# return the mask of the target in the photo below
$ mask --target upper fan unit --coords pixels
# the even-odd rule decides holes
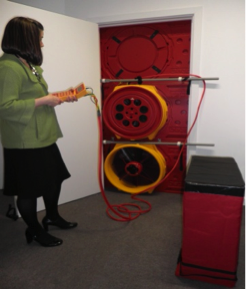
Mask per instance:
[[[105,100],[103,112],[103,120],[110,130],[115,134],[117,138],[124,138],[132,140],[135,140],[147,138],[151,140],[155,137],[158,132],[164,125],[166,123],[168,110],[166,102],[160,95],[154,86],[146,85],[123,85],[121,86],[116,86],[111,94]]]

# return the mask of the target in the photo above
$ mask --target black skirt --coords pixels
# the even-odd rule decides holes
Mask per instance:
[[[4,185],[3,194],[11,196],[32,197],[39,197],[48,193],[53,184],[62,183],[66,179],[70,177],[70,175],[63,160],[58,147],[55,143],[50,146],[36,149],[8,149],[4,148]]]

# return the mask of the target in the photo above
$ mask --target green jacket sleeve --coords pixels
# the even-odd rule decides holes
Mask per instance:
[[[35,108],[35,98],[20,99],[19,93],[21,90],[22,83],[21,79],[21,75],[12,68],[10,67],[6,67],[0,71],[0,119],[4,120],[21,123],[25,125],[29,122],[34,112]]]

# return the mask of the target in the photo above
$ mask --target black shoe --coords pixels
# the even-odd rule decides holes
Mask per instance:
[[[26,239],[28,244],[32,242],[34,240],[38,242],[41,245],[45,247],[52,247],[61,245],[63,242],[62,240],[51,235],[47,233],[43,230],[40,231],[36,234],[32,233],[32,232],[28,227],[25,233],[26,237]]]
[[[48,231],[48,226],[50,226],[50,225],[58,227],[62,229],[70,229],[76,227],[78,224],[75,222],[68,222],[61,217],[56,218],[58,219],[52,220],[51,220],[46,217],[44,217],[42,221],[43,226],[46,231]]]

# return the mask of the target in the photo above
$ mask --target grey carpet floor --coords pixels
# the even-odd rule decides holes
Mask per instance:
[[[63,243],[60,247],[45,248],[34,242],[27,244],[24,235],[26,226],[21,218],[15,221],[5,216],[9,204],[13,203],[12,198],[6,197],[0,194],[0,217],[1,229],[0,252],[0,289],[7,289],[127,289],[224,289],[225,287],[193,280],[176,277],[174,274],[181,245],[182,233],[182,195],[163,193],[157,193],[141,196],[152,204],[151,211],[130,222],[115,222],[106,215],[106,205],[99,193],[66,204],[60,205],[59,210],[61,215],[68,220],[78,222],[78,227],[68,231],[55,228],[50,229],[51,234],[63,239]],[[238,270],[238,280],[235,289],[245,289],[245,224],[243,215],[242,220]],[[111,204],[126,202],[131,202],[130,194],[107,192],[107,196]],[[38,213],[39,221],[45,215],[44,211]]]

